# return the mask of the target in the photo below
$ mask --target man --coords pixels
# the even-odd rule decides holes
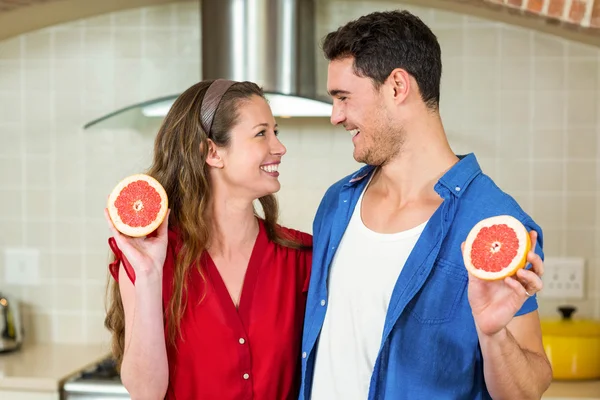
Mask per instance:
[[[301,399],[327,400],[378,399],[539,399],[551,381],[551,368],[543,350],[535,293],[542,289],[543,257],[541,229],[512,198],[500,190],[489,177],[483,174],[473,154],[457,157],[448,144],[438,110],[441,73],[441,51],[434,33],[420,20],[408,12],[375,12],[345,25],[325,38],[323,48],[329,62],[327,86],[333,101],[332,124],[341,124],[353,135],[354,159],[368,165],[333,185],[324,196],[315,218],[313,267],[304,327]],[[486,282],[469,275],[463,263],[461,247],[470,229],[484,217],[510,214],[527,226],[536,249],[527,255],[531,267],[506,280]]]

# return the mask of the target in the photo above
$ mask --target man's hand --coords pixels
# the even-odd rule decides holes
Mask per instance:
[[[491,336],[496,334],[506,327],[528,298],[541,290],[543,285],[541,278],[544,270],[544,266],[540,256],[535,253],[535,248],[537,241],[537,234],[534,230],[530,234],[532,247],[527,256],[527,261],[531,263],[532,269],[519,269],[515,276],[496,281],[486,281],[469,274],[468,297],[476,325],[481,334]]]

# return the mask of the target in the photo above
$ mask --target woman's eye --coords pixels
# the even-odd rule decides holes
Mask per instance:
[[[275,136],[278,136],[279,135],[279,131],[277,130],[274,131]]]
[[[265,132],[266,133],[264,130],[260,132],[255,136],[265,136]]]

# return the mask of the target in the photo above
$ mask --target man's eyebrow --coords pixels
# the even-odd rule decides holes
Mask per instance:
[[[329,91],[329,95],[333,97],[341,95],[346,95],[350,94],[350,92],[345,90],[336,89],[332,89],[334,90]]]

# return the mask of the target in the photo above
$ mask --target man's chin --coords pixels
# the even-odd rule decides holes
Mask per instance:
[[[353,153],[353,157],[355,160],[356,161],[360,163],[364,163],[365,158],[364,154],[362,154],[358,152],[357,151],[356,146]]]
[[[365,154],[360,154],[355,152],[353,155],[353,159],[354,158],[356,162],[363,164],[367,164],[372,165],[370,158],[370,157],[363,155]]]

